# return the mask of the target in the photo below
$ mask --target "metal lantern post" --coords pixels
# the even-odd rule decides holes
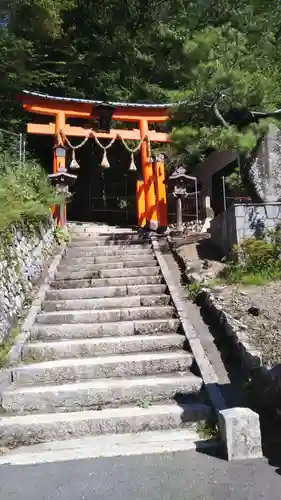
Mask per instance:
[[[61,197],[60,208],[60,224],[61,228],[66,228],[66,214],[65,205],[66,201],[70,196],[69,187],[73,186],[78,176],[73,174],[68,173],[66,168],[59,166],[56,173],[50,174],[48,176],[51,181],[53,185],[55,185],[58,193]],[[63,157],[63,151],[60,151],[60,147],[56,147],[56,154],[57,158]]]
[[[173,191],[173,195],[176,200],[176,228],[178,232],[183,230],[182,204],[182,201],[188,197],[191,193],[187,193],[187,182],[191,180],[195,183],[196,210],[196,214],[197,228],[198,226],[199,213],[198,202],[198,195],[197,178],[187,175],[185,167],[180,166],[174,170],[174,172],[170,175],[169,179],[174,185]]]

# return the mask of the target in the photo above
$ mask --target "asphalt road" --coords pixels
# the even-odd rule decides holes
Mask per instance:
[[[180,452],[169,454],[106,458],[83,460],[26,466],[0,466],[0,496],[1,500],[123,500],[258,500],[262,499],[273,500],[281,500],[281,480],[280,469],[269,465],[266,460],[235,462],[231,463],[196,452]]]

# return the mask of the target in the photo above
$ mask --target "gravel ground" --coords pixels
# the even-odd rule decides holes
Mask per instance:
[[[233,317],[241,322],[246,327],[251,343],[262,352],[264,362],[271,364],[276,364],[281,362],[281,280],[262,286],[250,286],[246,287],[234,285],[222,287],[215,287],[215,294],[219,299],[224,307]],[[249,313],[249,310],[253,311],[256,315]]]
[[[223,308],[227,312],[242,323],[249,337],[250,342],[262,352],[263,356],[263,361],[271,365],[281,363],[281,280],[264,286],[223,285],[213,286],[213,292]],[[183,244],[177,250],[178,253],[185,262],[186,266],[191,267],[198,275],[212,281],[223,267],[222,263],[212,256],[207,240],[206,250],[202,251],[202,244],[199,243]],[[208,259],[209,266],[205,269],[201,268],[205,259]],[[249,308],[257,308],[256,316],[249,313]]]

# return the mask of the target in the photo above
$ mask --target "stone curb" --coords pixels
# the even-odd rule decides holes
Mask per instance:
[[[160,249],[158,241],[152,237],[152,243],[154,251],[170,293],[176,309],[181,320],[185,335],[188,341],[204,382],[209,398],[218,418],[218,423],[221,437],[224,443],[226,454],[228,460],[236,460],[250,458],[258,458],[262,457],[260,426],[258,414],[247,408],[227,408],[225,401],[218,386],[218,378],[205,353],[197,333],[188,318],[188,313],[186,305],[186,298],[181,295],[178,287],[174,285],[173,279]],[[198,282],[191,273],[185,273],[190,282]],[[215,309],[214,300],[209,306]],[[223,309],[218,309],[220,315]]]
[[[15,343],[11,348],[7,356],[7,361],[9,365],[15,364],[17,362],[21,359],[22,346],[25,344],[30,337],[30,333],[36,317],[41,310],[42,304],[44,300],[47,289],[48,290],[50,281],[54,279],[56,271],[67,250],[67,246],[63,246],[59,253],[53,259],[48,269],[43,282],[38,291],[32,303],[28,313],[22,325],[18,336]],[[0,392],[2,392],[7,385],[12,382],[12,374],[9,368],[0,369]]]
[[[152,243],[154,251],[174,304],[181,321],[185,335],[189,343],[199,369],[207,391],[214,408],[217,411],[222,410],[226,408],[226,404],[217,384],[218,384],[218,378],[206,355],[196,331],[190,322],[188,316],[185,297],[181,296],[180,290],[174,283],[166,262],[161,252],[158,241],[152,238]]]

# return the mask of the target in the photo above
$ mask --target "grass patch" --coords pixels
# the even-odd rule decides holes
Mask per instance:
[[[200,422],[197,425],[197,432],[200,438],[206,440],[211,439],[215,439],[219,437],[219,431],[217,423],[214,421],[208,420],[210,421]]]
[[[10,350],[14,344],[20,332],[20,327],[18,324],[16,327],[12,328],[6,340],[0,344],[0,368],[6,367],[8,362],[8,355]]]
[[[272,281],[281,279],[281,273],[276,275],[269,274],[265,273],[248,273],[242,270],[238,269],[232,269],[226,271],[224,275],[222,272],[220,282],[225,283],[230,285],[236,283],[238,283],[247,286],[260,286],[265,285]]]
[[[141,400],[137,401],[136,406],[137,406],[141,408],[149,408],[152,404],[150,400],[144,399],[145,400]]]
[[[190,283],[192,284],[187,285],[187,289],[189,297],[189,298],[195,302],[201,292],[201,284],[197,282]]]

